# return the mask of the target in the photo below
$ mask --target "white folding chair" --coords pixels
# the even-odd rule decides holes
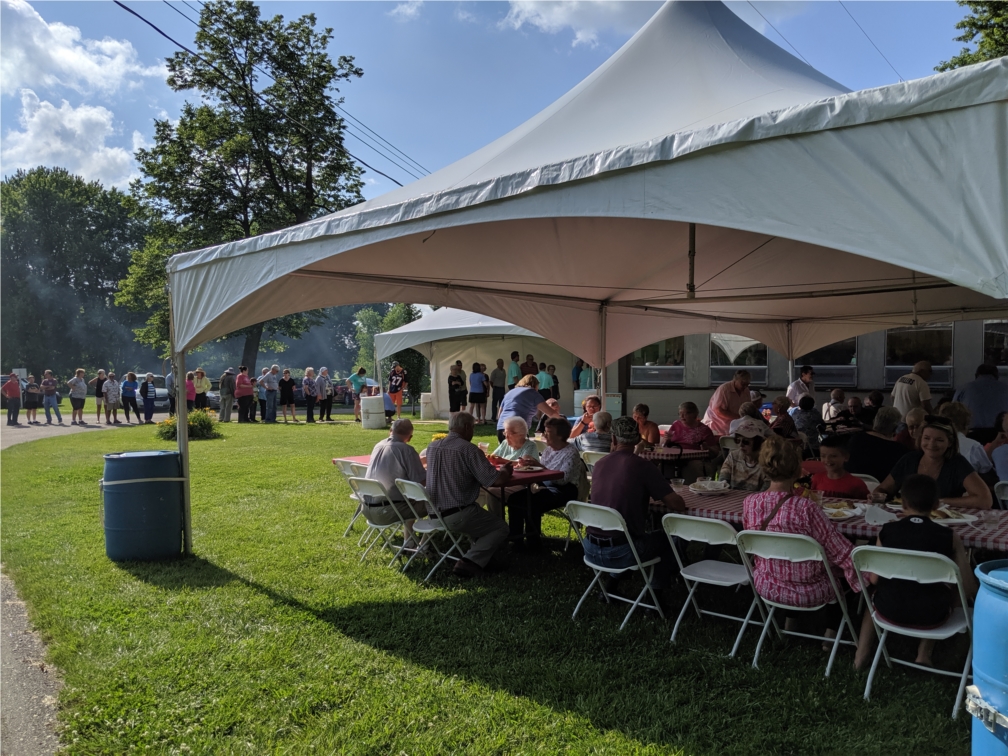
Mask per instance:
[[[994,491],[996,500],[995,504],[1000,503],[1000,509],[1008,509],[1008,481],[1002,481],[997,483],[996,483]]]
[[[543,440],[539,439],[533,439],[537,447],[538,451],[540,455],[544,452],[547,447],[547,443]]]
[[[366,474],[367,466],[347,459],[334,459],[334,464],[346,480],[352,477],[364,477]],[[351,532],[355,522],[362,515],[362,506],[358,500],[358,504],[349,524],[343,535],[347,537]],[[371,528],[366,528],[358,542],[361,547],[372,533]],[[357,500],[357,495],[351,491],[350,499]]]
[[[398,510],[392,507],[396,514],[396,520],[390,523],[376,523],[370,516],[371,507],[378,506],[393,505],[390,497],[382,482],[361,477],[349,477],[348,482],[356,495],[368,526],[376,533],[361,558],[361,562],[378,542],[382,543],[381,550],[394,546],[390,540],[398,534],[402,534],[403,544],[397,548],[389,567],[401,558],[403,554],[414,549],[407,548],[406,521]],[[408,499],[407,504],[416,519],[416,513]]]
[[[924,671],[961,678],[951,718],[956,719],[962,702],[972,660],[972,628],[971,617],[959,568],[950,558],[940,554],[865,545],[853,550],[852,558],[879,642],[868,677],[864,695],[864,700],[869,700],[874,676],[880,659],[883,655],[890,669],[893,662]],[[909,580],[923,584],[943,583],[957,585],[961,605],[955,608],[949,618],[940,627],[925,629],[907,627],[895,624],[878,615],[861,572],[872,572],[882,578]],[[946,671],[891,657],[886,649],[886,643],[889,632],[920,639],[944,640],[959,633],[967,633],[970,643],[962,673]]]
[[[747,530],[737,534],[739,549],[754,586],[752,556],[768,559],[778,559],[796,563],[817,561],[822,564],[833,590],[833,600],[820,605],[809,607],[798,607],[770,600],[758,592],[762,601],[770,610],[757,646],[752,666],[756,669],[763,644],[772,626],[779,636],[790,635],[833,643],[825,675],[828,677],[841,643],[856,646],[858,634],[848,614],[844,597],[833,575],[831,567],[822,545],[809,536],[797,534]],[[781,629],[773,618],[777,609],[810,612],[816,611],[836,601],[843,613],[835,638],[831,638]],[[843,632],[846,625],[853,640],[849,641],[843,640]]]
[[[658,427],[661,435],[665,435],[671,428],[671,424],[659,424]]]
[[[726,453],[739,447],[732,436],[723,436],[719,438],[719,447]]]
[[[417,520],[413,527],[414,531],[422,536],[416,552],[404,566],[404,572],[416,557],[427,548],[432,548],[440,558],[424,579],[426,583],[446,560],[459,561],[463,555],[461,540],[462,535],[449,529],[443,520],[440,513],[432,504],[425,488],[418,483],[403,479],[396,479],[395,484],[406,500],[412,502],[422,502],[428,514],[427,518]],[[444,533],[451,543],[447,551],[442,552],[432,538],[438,533]]]
[[[682,577],[689,589],[689,594],[676,621],[670,640],[674,642],[681,623],[691,604],[701,619],[703,614],[741,622],[742,625],[729,656],[734,657],[738,649],[745,631],[749,625],[763,626],[766,621],[766,614],[753,588],[753,600],[745,617],[724,614],[700,608],[694,596],[700,584],[739,588],[751,585],[749,573],[743,564],[734,564],[709,559],[688,565],[684,564],[675,542],[675,537],[688,541],[698,541],[714,545],[729,545],[737,547],[736,531],[729,523],[718,520],[674,513],[668,513],[662,519],[662,525],[669,539]],[[757,608],[763,618],[762,622],[751,619]]]
[[[608,455],[608,452],[588,451],[582,451],[580,455],[585,464],[588,469],[589,474],[590,474],[595,464],[604,457]]]
[[[664,614],[652,587],[654,565],[661,561],[658,557],[642,562],[630,537],[623,517],[615,510],[610,508],[581,502],[572,501],[567,504],[566,511],[570,520],[581,525],[607,531],[617,531],[625,534],[635,561],[634,566],[614,568],[594,563],[586,554],[583,561],[594,571],[594,578],[576,606],[572,618],[576,618],[579,609],[597,583],[607,602],[612,598],[632,605],[619,629],[623,629],[638,606],[648,609],[655,609],[663,619]],[[636,599],[632,600],[619,595],[607,593],[604,585],[600,578],[605,574],[616,575],[635,570],[640,573],[644,581],[644,587]],[[643,603],[646,593],[650,593],[653,604]]]
[[[869,493],[873,492],[881,482],[873,476],[866,474],[853,473],[854,476],[864,481],[868,489]]]

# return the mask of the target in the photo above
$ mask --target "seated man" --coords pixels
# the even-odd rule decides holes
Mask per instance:
[[[362,502],[370,508],[367,514],[369,520],[379,524],[389,524],[397,520],[393,507],[406,522],[406,538],[408,547],[411,541],[416,542],[412,528],[415,514],[394,483],[396,479],[407,479],[424,485],[427,476],[418,453],[409,443],[413,435],[413,426],[409,419],[399,419],[393,423],[389,437],[377,443],[373,450],[365,477],[382,483],[389,495],[392,505],[384,504],[372,505],[370,501]]]
[[[570,441],[579,452],[585,451],[602,452],[608,453],[612,447],[612,437],[611,433],[612,417],[609,412],[599,411],[593,415],[592,424],[596,430],[584,433]]]
[[[685,503],[672,489],[654,464],[634,454],[634,448],[641,441],[636,421],[631,418],[621,417],[613,421],[613,435],[615,447],[612,452],[595,464],[592,476],[592,503],[614,509],[622,515],[639,557],[643,562],[658,556],[662,560],[655,566],[653,586],[658,590],[669,588],[675,562],[668,539],[663,530],[644,531],[651,499],[660,500],[676,512],[685,512]],[[626,536],[622,533],[589,528],[583,544],[585,555],[592,561],[608,567],[629,567],[635,565]]]
[[[447,527],[456,532],[469,536],[472,544],[466,555],[455,564],[454,573],[462,577],[473,577],[481,574],[497,550],[508,538],[509,528],[502,519],[476,505],[481,487],[501,487],[512,475],[512,465],[508,463],[498,472],[478,447],[471,443],[474,427],[474,417],[466,412],[458,412],[449,422],[449,435],[445,438],[431,443],[427,450],[427,488],[432,505],[437,508]]]

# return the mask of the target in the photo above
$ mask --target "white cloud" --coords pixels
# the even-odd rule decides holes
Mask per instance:
[[[420,10],[423,4],[423,0],[406,0],[406,2],[402,2],[398,4],[387,14],[398,21],[408,21],[416,19],[420,15]]]
[[[557,34],[569,28],[573,33],[572,46],[586,45],[594,47],[598,44],[599,32],[610,30],[625,34],[634,34],[656,11],[659,4],[648,2],[622,2],[618,0],[574,0],[570,2],[541,2],[537,0],[511,0],[508,15],[499,23],[500,27],[518,30],[527,25],[549,34]]]
[[[104,107],[85,105],[75,108],[64,100],[58,108],[50,102],[40,100],[34,91],[23,88],[21,95],[20,131],[9,131],[3,138],[0,156],[6,175],[20,168],[30,169],[39,165],[64,167],[88,180],[97,180],[106,186],[125,187],[137,174],[132,152],[122,147],[106,145],[106,140],[116,135],[113,113]],[[133,150],[146,144],[140,132],[133,132],[131,140]]]
[[[476,23],[477,20],[475,15],[469,11],[461,7],[456,7],[454,13],[455,19],[461,22]]]
[[[57,22],[47,23],[31,5],[23,0],[0,0],[2,27],[0,38],[3,54],[0,64],[0,93],[14,95],[23,88],[53,90],[58,87],[67,87],[83,94],[97,92],[109,94],[124,86],[136,86],[142,77],[164,77],[166,71],[162,65],[144,66],[140,61],[136,50],[128,40],[118,40],[107,37],[101,40],[83,39],[79,28]]]

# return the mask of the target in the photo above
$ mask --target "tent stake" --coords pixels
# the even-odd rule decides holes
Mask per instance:
[[[689,224],[688,274],[687,293],[686,295],[687,299],[695,299],[695,279],[696,227],[694,222]]]

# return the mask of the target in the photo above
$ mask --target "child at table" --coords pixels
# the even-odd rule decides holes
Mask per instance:
[[[814,474],[812,478],[812,490],[822,492],[824,496],[866,500],[870,494],[864,481],[846,471],[845,466],[849,458],[845,440],[837,435],[825,437],[820,444],[820,459],[826,471]]]
[[[962,541],[956,532],[931,520],[930,513],[939,503],[939,490],[935,480],[926,475],[914,474],[906,478],[901,489],[903,518],[883,525],[875,544],[888,548],[939,553],[955,561],[959,568],[967,598],[971,600],[975,596],[977,588]],[[889,622],[915,628],[933,628],[944,623],[959,600],[958,592],[950,585],[942,583],[923,584],[908,580],[880,578],[869,572],[867,580],[876,587],[873,593],[873,603],[878,614]],[[876,639],[870,612],[865,608],[855,660],[855,667],[860,670],[872,657],[872,646]],[[934,640],[920,639],[915,663],[930,666]]]

